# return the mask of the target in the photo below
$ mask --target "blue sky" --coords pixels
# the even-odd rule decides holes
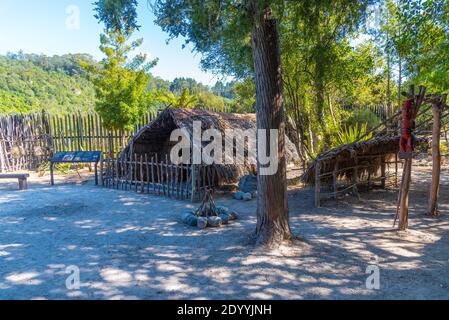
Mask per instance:
[[[26,53],[42,53],[48,55],[71,53],[88,53],[101,60],[102,56],[98,48],[99,44],[99,36],[103,29],[93,16],[93,0],[0,0],[0,54],[22,50]],[[168,35],[153,23],[154,16],[148,7],[146,0],[139,0],[139,23],[142,27],[135,37],[144,37],[144,42],[139,51],[147,53],[152,58],[159,58],[159,64],[152,70],[153,74],[167,80],[172,80],[176,77],[191,77],[205,84],[213,84],[219,79],[210,73],[202,71],[199,66],[200,55],[191,52],[189,47],[182,49],[183,39],[173,39],[167,46]],[[67,20],[74,21],[69,19],[74,12],[71,6],[79,9],[79,28],[72,24],[67,27]]]

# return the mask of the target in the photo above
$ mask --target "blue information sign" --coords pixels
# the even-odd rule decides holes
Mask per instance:
[[[103,159],[101,151],[76,151],[72,152],[56,152],[50,162],[51,185],[54,185],[54,175],[53,168],[55,163],[95,163],[95,182],[98,186],[98,163],[100,163],[100,171],[101,179],[102,181],[103,169]]]

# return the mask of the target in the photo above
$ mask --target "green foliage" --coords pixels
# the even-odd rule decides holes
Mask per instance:
[[[137,24],[137,13],[135,9],[137,6],[137,0],[99,0],[94,2],[96,15],[95,16],[100,22],[104,23],[107,30],[110,31],[115,32],[119,31],[126,36],[132,34],[135,29],[139,29],[139,26]]]
[[[412,81],[418,83],[426,85],[430,91],[439,92],[444,92],[449,90],[449,27],[449,0],[428,0],[426,1],[405,1],[397,12],[397,17],[402,27],[400,39],[403,51],[403,54],[407,61],[407,70]]]
[[[16,54],[9,53],[5,56],[0,56],[0,113],[39,112],[44,109],[49,113],[65,113],[81,111],[89,111],[93,109],[95,98],[94,88],[91,82],[86,78],[86,74],[79,65],[79,59],[92,62],[92,58],[87,55],[69,55],[48,57],[43,55],[25,54],[20,52]]]
[[[441,156],[448,156],[449,154],[449,144],[445,141],[441,141],[440,144],[440,152]]]
[[[188,89],[186,87],[181,94],[182,95],[175,95],[174,93],[170,92],[161,91],[158,95],[156,99],[163,102],[166,106],[169,106],[173,108],[193,108],[195,107],[197,102],[197,98],[195,95],[191,95]]]
[[[363,124],[359,127],[358,123],[354,124],[356,125],[350,126],[346,126],[346,125],[341,127],[339,133],[338,131],[336,142],[335,140],[334,147],[335,147],[346,144],[349,144],[356,141],[364,141],[368,140],[372,138],[372,133],[365,135],[367,132],[367,123]]]
[[[234,97],[233,91],[234,86],[236,83],[236,81],[232,81],[225,83],[221,81],[217,81],[213,87],[211,89],[212,93],[219,96],[229,99],[233,99]]]
[[[364,108],[362,109],[357,109],[352,112],[347,122],[347,125],[351,126],[360,125],[358,124],[365,125],[369,129],[371,129],[375,127],[381,123],[381,121],[377,115],[369,109]]]
[[[137,15],[135,9],[137,5],[137,0],[100,0],[94,3],[97,19],[105,24],[105,33],[100,36],[101,42],[100,49],[107,57],[101,61],[101,68],[85,64],[85,68],[92,74],[92,80],[95,85],[97,98],[96,107],[97,112],[103,117],[104,125],[111,129],[131,129],[139,118],[151,105],[154,101],[154,95],[147,92],[150,76],[146,73],[157,63],[158,59],[148,62],[146,54],[138,54],[131,59],[129,55],[142,44],[143,39],[131,40],[132,33],[139,28],[136,23]]]
[[[242,81],[234,83],[232,88],[234,99],[230,103],[230,107],[232,112],[243,113],[255,113],[256,97],[256,91],[254,82],[251,78],[247,78]]]
[[[197,102],[196,107],[209,110],[221,111],[225,111],[225,101],[223,97],[215,95],[209,92],[202,92],[197,94]]]

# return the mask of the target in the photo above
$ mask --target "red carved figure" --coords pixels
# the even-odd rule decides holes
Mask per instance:
[[[409,99],[404,101],[403,105],[402,114],[402,132],[400,140],[400,150],[399,154],[400,158],[411,158],[413,154],[414,147],[413,146],[413,131],[415,124],[415,115],[414,111],[413,104],[414,99]]]

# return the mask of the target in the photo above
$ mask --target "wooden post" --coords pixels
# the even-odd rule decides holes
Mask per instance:
[[[320,161],[317,161],[315,167],[315,205],[317,208],[320,207]]]
[[[380,160],[381,162],[381,168],[380,166],[381,172],[381,186],[384,190],[386,186],[386,160],[384,155],[382,155]]]
[[[135,165],[134,169],[136,170],[134,170],[135,188],[135,192],[139,191],[138,190],[138,157],[136,153],[134,155],[134,167]]]
[[[199,201],[199,197],[197,188],[198,172],[198,165],[192,164],[191,167],[191,201],[194,202]]]
[[[398,156],[396,152],[395,157],[395,186],[397,189],[398,185]]]
[[[99,182],[98,177],[98,162],[94,163],[95,181],[95,185],[98,185]]]
[[[399,221],[399,230],[404,230],[408,228],[408,218],[409,210],[408,212],[409,198],[409,193],[411,180],[412,158],[405,158],[404,161],[402,177],[401,185],[400,190],[398,217]],[[409,98],[414,98],[414,114],[416,115],[418,112],[420,107],[424,100],[426,88],[421,85],[419,95],[416,97],[414,93],[414,86],[410,86]],[[405,110],[402,111],[405,112]]]
[[[333,181],[333,194],[334,200],[337,200],[338,192],[337,176],[338,166],[338,160],[336,160],[336,161],[332,175]]]
[[[446,101],[446,96],[444,95],[440,101],[434,101],[432,106],[433,114],[432,146],[432,179],[430,188],[429,201],[427,215],[433,216],[437,216],[439,214],[437,205],[439,189],[440,182],[441,162],[440,144],[441,126],[441,115],[443,107]]]
[[[354,161],[354,165],[352,177],[353,189],[353,194],[359,198],[360,198],[360,196],[358,192],[358,158],[359,157],[355,156]]]
[[[140,155],[140,175],[141,189],[141,193],[144,193],[145,191],[144,187],[145,187],[144,179],[143,162],[143,155]]]
[[[151,180],[152,184],[153,192],[156,193],[156,186],[154,176],[154,157],[152,157],[151,160]]]
[[[145,161],[146,175],[147,189],[147,193],[150,193],[150,177],[149,170],[148,155],[149,154],[145,153]]]
[[[412,159],[405,159],[404,161],[402,179],[401,185],[399,205],[400,205],[399,210],[399,230],[403,230],[407,229],[408,225],[408,212],[409,192],[411,179],[411,175]]]
[[[54,163],[52,162],[50,162],[50,169],[51,183],[52,187],[54,184]]]

